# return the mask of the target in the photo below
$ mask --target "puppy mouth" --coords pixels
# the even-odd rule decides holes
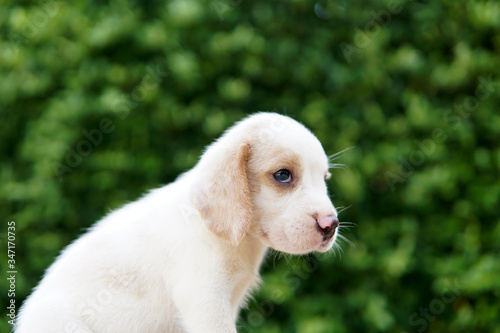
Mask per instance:
[[[323,229],[318,226],[317,227],[318,230],[323,236],[321,243],[323,243],[321,244],[329,242],[335,235],[337,228],[338,227],[330,227],[327,229]]]
[[[324,239],[319,245],[316,250],[317,251],[321,253],[328,251],[331,247],[333,243],[331,241],[333,237],[333,236],[328,239]]]
[[[332,240],[335,236],[337,228],[333,228],[331,229],[326,231],[323,236],[322,240],[319,246],[320,252],[323,252],[330,248],[330,247],[332,244]]]
[[[335,234],[336,230],[336,228],[330,228],[329,230],[325,231],[323,238],[323,242],[327,242],[331,239],[332,239]]]

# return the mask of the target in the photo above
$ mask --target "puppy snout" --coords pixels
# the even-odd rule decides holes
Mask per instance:
[[[334,234],[336,229],[339,225],[339,221],[336,215],[318,215],[315,217],[317,224],[323,233],[324,237],[324,239],[328,239],[332,237]]]

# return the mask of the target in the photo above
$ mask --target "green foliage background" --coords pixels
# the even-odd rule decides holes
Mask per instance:
[[[334,170],[329,186],[335,206],[352,206],[340,214],[341,220],[355,222],[358,226],[343,234],[355,245],[342,244],[343,255],[295,257],[269,256],[263,269],[264,285],[239,320],[239,332],[298,332],[302,333],[359,332],[500,332],[500,216],[499,211],[500,125],[500,3],[496,1],[301,0],[283,1],[216,0],[136,1],[45,0],[3,2],[0,19],[0,174],[2,277],[7,273],[6,239],[7,221],[16,221],[16,299],[19,306],[60,250],[107,212],[137,198],[147,190],[173,181],[177,175],[193,166],[204,147],[235,121],[260,109],[288,114],[313,129],[329,154],[354,146],[339,159],[347,168]],[[2,304],[8,304],[8,283],[4,277],[0,281]],[[89,147],[87,133],[101,132],[102,139]],[[1,316],[0,331],[8,332],[7,316]]]

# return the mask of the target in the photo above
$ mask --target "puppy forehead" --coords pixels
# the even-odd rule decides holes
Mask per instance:
[[[306,168],[309,164],[313,168],[322,168],[321,172],[325,172],[328,168],[328,158],[325,153],[321,144],[314,134],[303,125],[290,117],[270,112],[259,112],[244,119],[235,125],[228,133],[237,141],[237,137],[250,137],[251,146],[255,146],[251,150],[254,156],[260,158],[278,157],[280,150],[284,152],[289,151],[295,152],[300,157]]]
[[[300,127],[288,128],[276,134],[270,139],[261,141],[259,147],[254,152],[257,159],[265,162],[269,168],[281,168],[298,166],[305,171],[323,173],[327,171],[328,167],[328,159],[319,141],[314,135],[301,125]]]
[[[328,168],[328,158],[319,140],[308,129],[297,123],[299,125],[284,131],[277,138],[277,143],[284,146],[287,150],[293,151],[301,157],[305,165],[311,165],[323,168]]]

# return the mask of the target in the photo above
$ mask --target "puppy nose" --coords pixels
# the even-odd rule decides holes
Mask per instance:
[[[326,233],[330,231],[334,231],[339,225],[339,221],[336,215],[319,215],[316,220],[320,228]]]

